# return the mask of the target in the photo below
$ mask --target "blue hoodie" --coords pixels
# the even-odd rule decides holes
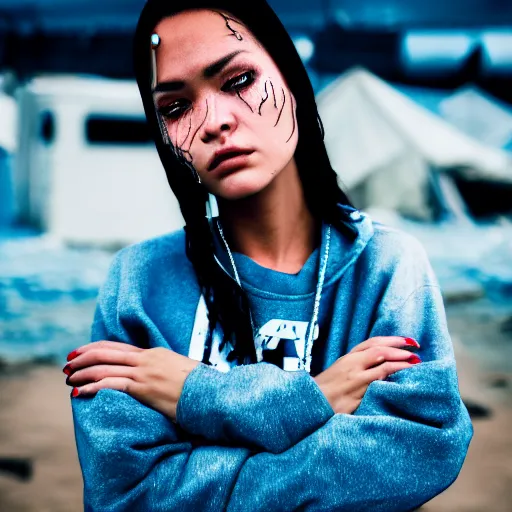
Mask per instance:
[[[311,318],[319,261],[326,240],[316,249],[296,276],[264,268],[243,254],[233,254],[243,287],[247,291],[256,324],[267,348],[264,362],[234,367],[228,362],[229,347],[220,347],[218,334],[212,350],[212,367],[201,363],[187,377],[177,409],[177,424],[119,390],[101,390],[95,397],[72,399],[77,446],[84,479],[85,511],[150,511],[192,510],[211,511],[335,511],[403,511],[415,509],[447,488],[458,476],[474,430],[460,397],[453,350],[447,327],[441,291],[422,246],[414,237],[373,222],[361,213],[356,241],[350,241],[333,228],[319,317],[319,335],[314,344],[311,374],[294,368],[293,361],[303,344],[304,326]],[[144,348],[165,347],[201,361],[204,349],[204,306],[191,262],[186,258],[184,230],[124,248],[117,254],[99,296],[91,340],[105,339],[135,344]],[[370,384],[354,414],[336,414],[311,376],[323,371],[358,344],[373,336],[411,336],[419,342],[422,362]]]

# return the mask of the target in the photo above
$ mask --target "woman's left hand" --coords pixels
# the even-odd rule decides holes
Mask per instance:
[[[144,349],[120,342],[98,341],[80,347],[68,355],[68,363],[63,370],[68,376],[66,383],[74,387],[72,397],[94,396],[100,389],[108,388],[125,392],[146,405],[159,411],[174,421],[176,420],[176,409],[187,375],[200,363],[163,347]]]

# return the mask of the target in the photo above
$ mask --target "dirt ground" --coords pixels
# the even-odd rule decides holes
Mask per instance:
[[[506,356],[512,351],[512,335],[502,328],[504,316],[489,315],[489,310],[484,308],[470,314],[462,307],[448,308],[449,323],[456,355],[461,395],[473,412],[474,436],[464,465],[458,478],[452,486],[420,509],[426,512],[509,512],[512,508],[512,360]],[[27,481],[22,481],[0,472],[0,510],[8,512],[73,512],[82,510],[82,479],[75,448],[69,394],[61,368],[52,366],[27,366],[14,369],[4,369],[0,376],[0,458],[27,458],[33,462],[33,477]]]

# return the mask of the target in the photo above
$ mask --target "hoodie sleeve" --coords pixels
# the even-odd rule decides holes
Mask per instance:
[[[472,434],[469,417],[459,397],[455,365],[445,327],[438,287],[425,286],[414,292],[400,310],[376,321],[372,334],[386,335],[404,327],[421,342],[423,363],[395,373],[385,381],[374,381],[369,387],[359,407],[353,415],[336,414],[323,426],[283,453],[253,452],[245,448],[199,443],[175,426],[162,415],[144,406],[126,394],[111,390],[102,390],[95,397],[72,400],[78,451],[84,477],[85,511],[160,510],[246,511],[339,510],[405,511],[418,507],[444,490],[455,480],[462,466]]]
[[[267,362],[232,368],[228,373],[224,373],[203,364],[197,366],[187,377],[177,408],[177,421],[183,429],[194,435],[201,436],[210,441],[223,444],[227,443],[252,449],[277,453],[281,453],[321,427],[334,415],[333,409],[312,377],[306,371],[287,372]]]
[[[388,379],[371,383],[359,407],[352,415],[336,413],[322,426],[282,453],[254,452],[247,448],[228,446],[194,438],[157,412],[149,409],[127,395],[114,390],[102,390],[94,398],[72,400],[78,451],[84,478],[85,511],[151,510],[256,511],[328,510],[367,511],[406,511],[418,507],[447,488],[458,477],[473,432],[469,416],[460,398],[455,364],[439,287],[434,283],[426,282],[415,288],[404,300],[382,308],[371,329],[371,336],[401,333],[416,338],[421,344],[420,356],[424,362],[391,375]]]
[[[442,297],[435,281],[418,286],[404,301],[377,318],[371,330],[371,336],[404,334],[420,341],[422,363],[395,373],[383,381],[375,381],[370,384],[359,407],[352,415],[336,414],[325,425],[290,449],[278,456],[267,453],[256,454],[244,463],[231,498],[242,498],[260,466],[273,476],[267,486],[260,485],[250,493],[259,510],[271,509],[274,496],[286,496],[288,501],[280,510],[290,510],[303,507],[308,510],[351,510],[394,511],[410,510],[430,500],[451,485],[460,472],[473,432],[468,413],[460,398],[456,368],[451,341],[448,333]]]
[[[177,408],[177,421],[181,428],[195,436],[200,436],[209,441],[223,444],[227,443],[252,449],[280,453],[293,445],[322,426],[334,415],[334,411],[314,380],[306,371],[287,372],[271,364],[260,363],[236,367],[225,373],[203,364],[198,365],[187,377]],[[120,250],[113,260],[105,282],[100,291],[92,328],[92,341],[104,339],[132,344],[137,343],[124,328],[117,311],[123,262],[130,257],[130,250]],[[161,336],[156,329],[152,329],[156,336]],[[161,340],[163,346],[168,346],[165,340]]]

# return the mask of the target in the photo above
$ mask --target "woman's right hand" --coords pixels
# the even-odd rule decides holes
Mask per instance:
[[[383,380],[396,371],[407,368],[421,362],[420,357],[403,348],[419,348],[419,344],[415,340],[408,338],[390,336],[371,338],[357,345],[349,352],[337,360],[333,365],[313,378],[329,402],[335,413],[341,413],[350,414],[357,409],[370,383],[376,380]]]

